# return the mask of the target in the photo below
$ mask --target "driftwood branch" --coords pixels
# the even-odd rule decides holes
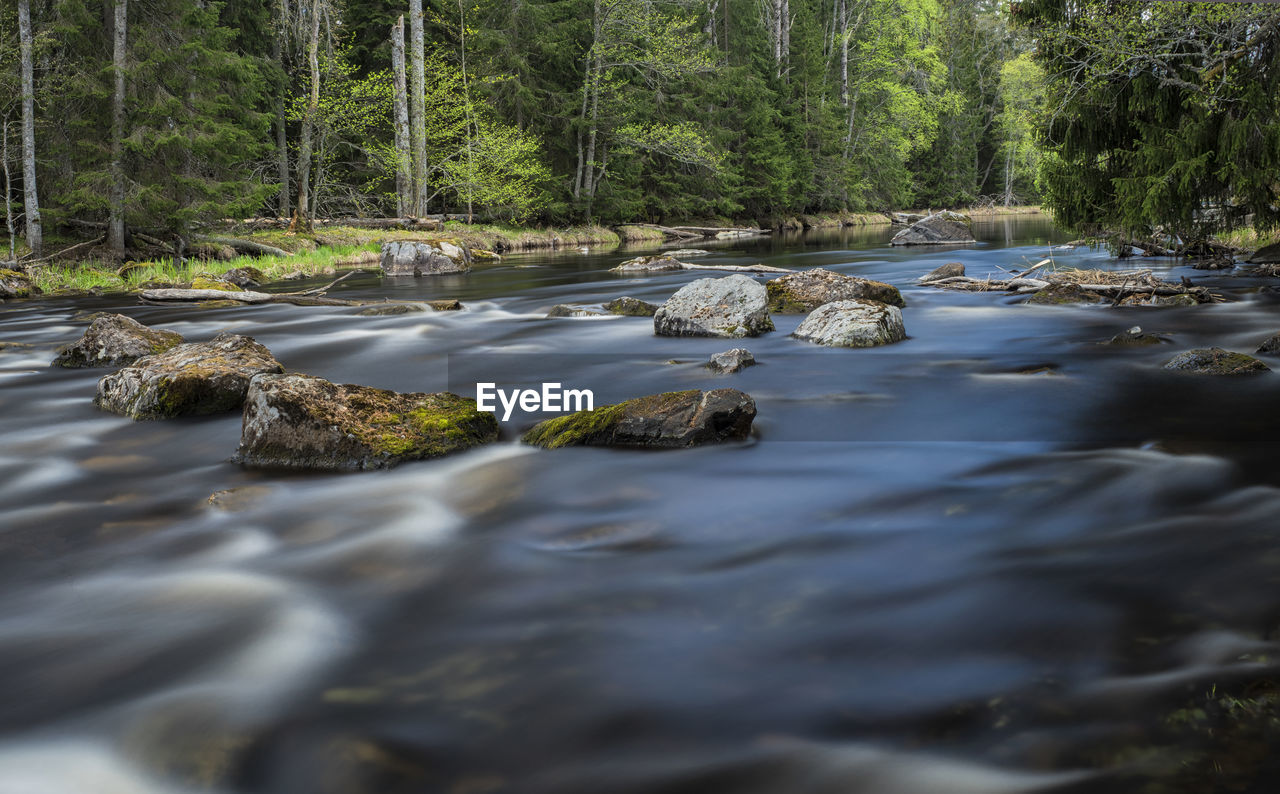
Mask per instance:
[[[686,263],[681,263],[682,269],[689,270],[704,270],[737,272],[756,273],[794,273],[794,270],[760,264],[745,266],[723,265],[701,265]]]
[[[80,250],[88,249],[105,241],[105,235],[87,241],[76,244],[50,255],[39,259],[25,260],[21,263],[26,266],[37,265],[52,261],[56,259],[68,257],[71,254]]]

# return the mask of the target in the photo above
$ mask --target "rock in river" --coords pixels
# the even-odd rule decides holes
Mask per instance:
[[[975,242],[971,229],[971,220],[963,214],[949,211],[942,211],[926,217],[914,223],[909,227],[897,233],[891,240],[891,245],[948,244]]]
[[[744,275],[733,275],[722,278],[706,278],[693,281],[681,288],[659,308],[654,317],[655,334],[661,336],[710,336],[736,338],[755,336],[775,329],[767,308],[767,292],[764,286]]]
[[[553,307],[546,316],[550,318],[585,317],[605,316],[603,313],[578,306],[566,304],[560,304]]]
[[[744,348],[735,348],[730,350],[714,354],[705,366],[715,372],[724,374],[737,372],[748,366],[753,366],[756,362],[752,353]]]
[[[1124,332],[1116,335],[1106,342],[1100,344],[1115,346],[1127,346],[1131,347],[1159,345],[1167,340],[1156,334],[1144,331],[1140,326],[1133,326]]]
[[[0,299],[29,297],[40,294],[41,290],[33,284],[28,276],[21,272],[5,269],[0,269]]]
[[[175,332],[150,328],[127,316],[116,314],[108,314],[94,319],[90,326],[80,340],[62,349],[52,364],[69,368],[122,366],[130,364],[145,356],[161,353],[183,343],[183,337]]]
[[[495,441],[500,429],[493,413],[478,411],[474,400],[447,393],[401,393],[359,385],[335,384],[312,375],[263,375],[253,379],[245,403],[241,442],[233,460],[251,466],[321,470],[361,470],[389,468],[401,462],[443,456]]]
[[[830,302],[816,309],[805,318],[792,336],[800,340],[827,346],[842,347],[871,347],[899,342],[907,339],[900,309],[874,301],[858,300]]]
[[[717,389],[705,392],[694,390],[652,395],[540,422],[523,436],[524,443],[547,448],[574,446],[598,446],[660,448],[681,448],[743,439],[747,437],[756,413],[756,405],[749,395],[734,389]]]
[[[957,262],[952,262],[941,265],[918,279],[919,283],[926,283],[947,278],[962,277],[966,275],[965,264]]]
[[[653,316],[659,308],[657,305],[633,298],[624,296],[615,299],[604,304],[605,310],[612,314],[628,316]]]
[[[1215,347],[1206,349],[1193,349],[1179,354],[1165,364],[1163,369],[1199,374],[1224,375],[1245,375],[1271,371],[1264,363],[1250,356]]]
[[[162,353],[141,358],[132,365],[104,377],[99,382],[95,402],[100,408],[139,420],[214,413],[233,410],[242,406],[250,380],[254,375],[283,372],[283,368],[266,348],[249,337],[224,332],[208,342],[182,344]]]
[[[391,241],[383,244],[381,254],[381,268],[387,276],[419,276],[468,272],[471,268],[471,257],[468,249],[448,241]]]
[[[1266,354],[1271,355],[1280,354],[1280,333],[1275,333],[1261,343],[1255,352],[1262,354]]]
[[[901,307],[905,304],[898,289],[886,283],[840,274],[821,268],[817,268],[773,279],[765,284],[769,300],[768,307],[771,312],[800,314],[809,312],[824,304],[844,300],[870,300]]]
[[[641,273],[671,271],[684,269],[684,264],[670,255],[659,255],[657,256],[642,256],[625,261],[613,269],[614,272],[633,273]]]

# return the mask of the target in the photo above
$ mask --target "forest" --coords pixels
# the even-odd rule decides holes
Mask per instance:
[[[123,255],[131,228],[181,240],[193,229],[218,220],[275,215],[304,230],[318,217],[397,217],[449,212],[489,221],[545,225],[735,219],[772,227],[797,214],[1043,202],[1066,228],[1169,232],[1193,238],[1249,223],[1268,229],[1276,219],[1275,174],[1280,144],[1275,96],[1278,52],[1275,10],[1268,4],[1109,3],[1045,0],[1009,4],[992,0],[495,0],[342,2],[338,0],[21,0],[0,10],[0,113],[7,224],[39,255],[43,228],[100,228],[109,249]]]

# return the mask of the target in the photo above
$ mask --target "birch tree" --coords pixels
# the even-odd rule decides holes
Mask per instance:
[[[415,211],[415,195],[412,168],[413,156],[411,151],[405,57],[404,20],[402,15],[392,27],[392,53],[394,149],[396,166],[395,177],[398,215],[403,216]]]
[[[18,0],[18,14],[20,43],[22,114],[22,135],[24,202],[24,212],[27,243],[34,257],[40,257],[43,251],[42,238],[42,227],[37,188],[34,107],[33,50],[29,0]]]
[[[422,0],[410,0],[410,49],[409,102],[410,132],[412,151],[412,167],[414,198],[412,214],[419,217],[427,213],[427,176],[425,120],[425,42]]]

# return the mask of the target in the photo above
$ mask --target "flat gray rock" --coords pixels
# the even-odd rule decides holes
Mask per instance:
[[[768,311],[768,293],[763,285],[744,275],[732,275],[727,277],[698,279],[684,286],[668,299],[654,315],[655,334],[661,336],[704,336],[734,338],[756,336],[775,329]]]
[[[1179,354],[1165,364],[1163,369],[1196,374],[1223,375],[1247,375],[1271,371],[1264,363],[1250,356],[1215,347],[1204,349],[1193,349]]]
[[[799,340],[826,346],[864,348],[894,343],[907,339],[900,309],[883,303],[861,300],[849,300],[825,304],[809,314],[792,335]]]
[[[468,272],[471,268],[471,257],[468,249],[447,241],[391,241],[383,244],[380,263],[384,274],[391,276],[414,276],[435,275]]]
[[[752,353],[744,348],[736,348],[715,354],[711,357],[706,366],[714,372],[725,374],[737,372],[748,366],[753,366],[756,362]]]
[[[891,239],[891,245],[959,244],[975,242],[971,229],[971,220],[963,214],[949,211],[944,211],[925,217],[898,233]]]

